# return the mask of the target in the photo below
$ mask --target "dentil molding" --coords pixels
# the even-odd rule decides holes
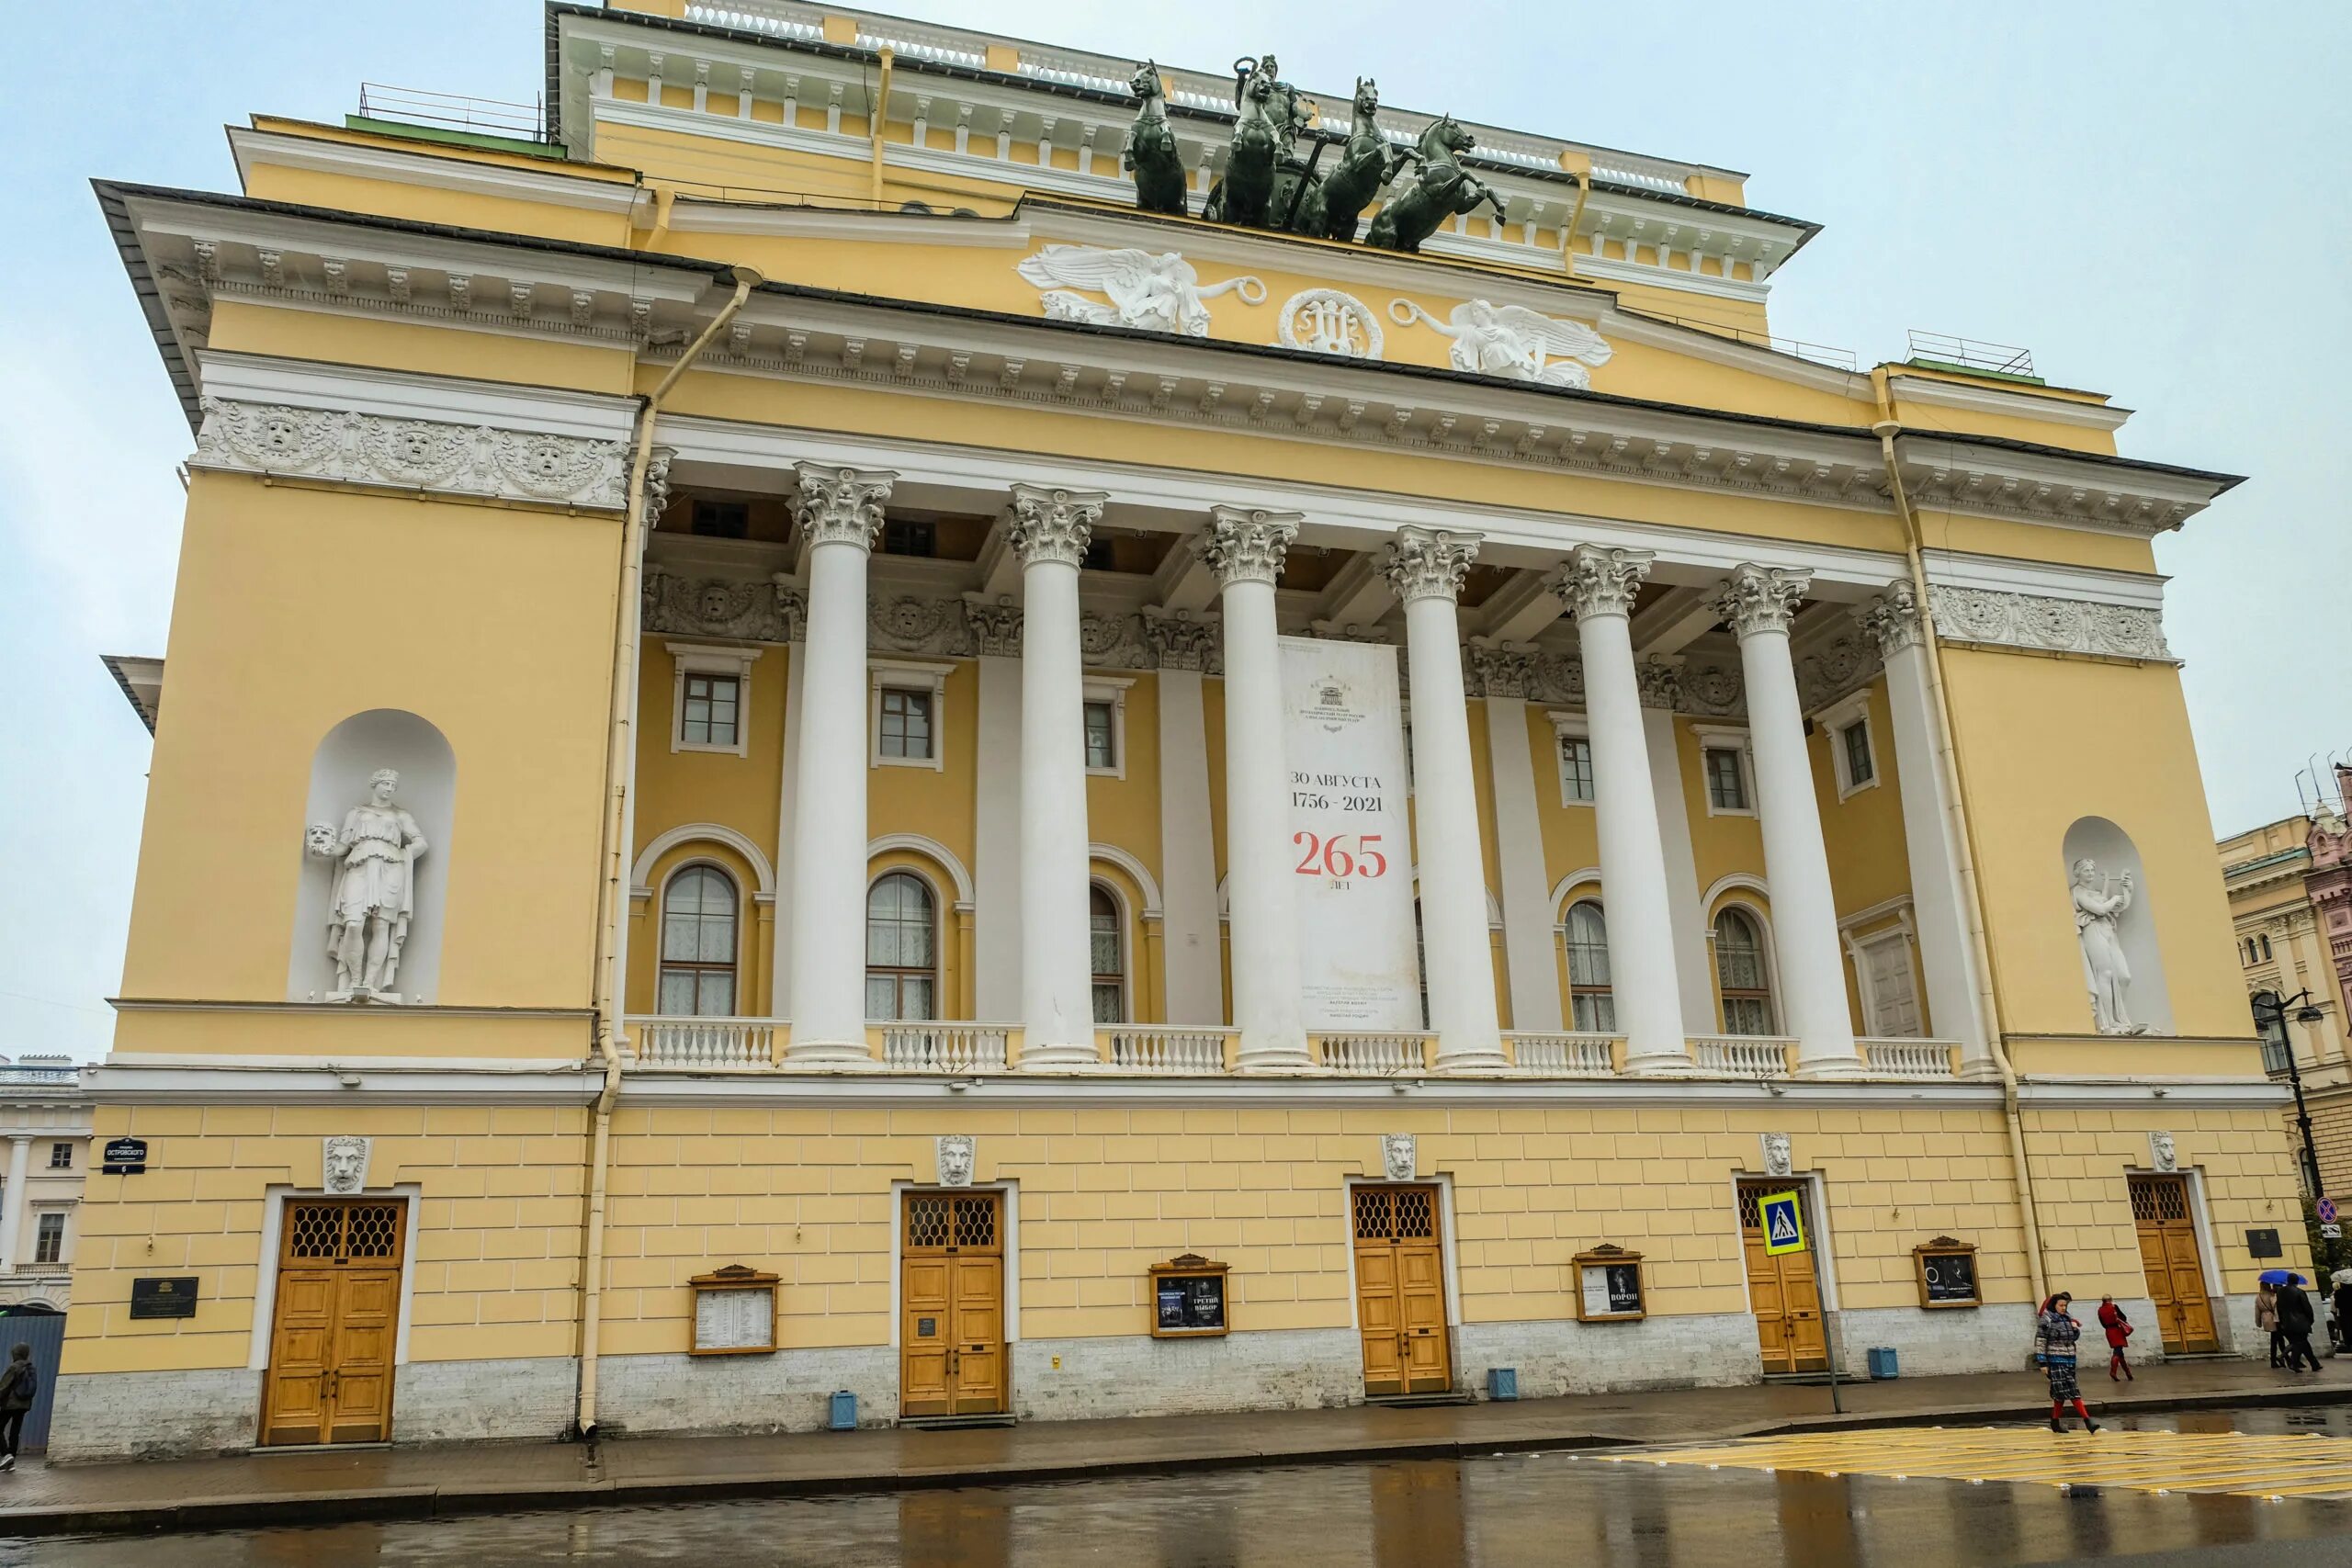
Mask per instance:
[[[198,404],[203,414],[191,468],[307,478],[323,481],[616,511],[627,503],[628,448],[626,442],[531,429],[394,417],[383,414],[207,397]]]

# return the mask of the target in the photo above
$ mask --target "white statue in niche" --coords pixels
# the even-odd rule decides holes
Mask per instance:
[[[1415,1134],[1383,1134],[1381,1140],[1385,1171],[1388,1179],[1394,1181],[1410,1181],[1417,1174],[1417,1140]]]
[[[2072,897],[2096,1025],[2101,1034],[2135,1035],[2147,1033],[2147,1025],[2132,1022],[2126,1003],[2132,976],[2120,940],[2119,919],[2132,906],[2134,888],[2132,874],[2126,870],[2119,879],[2100,876],[2094,861],[2086,857],[2075,862],[2072,870]]]
[[[329,906],[328,951],[336,966],[336,984],[328,1000],[401,1002],[397,970],[413,914],[414,863],[428,848],[412,815],[393,803],[400,775],[389,767],[371,774],[368,799],[348,811],[340,830],[322,822],[306,829],[306,849],[315,857],[335,861]]]
[[[356,1194],[365,1190],[372,1140],[356,1135],[335,1135],[323,1138],[322,1161],[322,1187],[329,1194]]]
[[[974,1178],[976,1148],[974,1136],[967,1134],[939,1135],[936,1140],[936,1164],[939,1184],[944,1187],[957,1188],[970,1187]]]

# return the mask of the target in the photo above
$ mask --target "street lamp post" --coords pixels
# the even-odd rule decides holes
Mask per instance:
[[[2257,993],[2251,1000],[2258,1028],[2266,1026],[2266,1016],[2278,1026],[2278,1038],[2283,1048],[2287,1072],[2295,1101],[2307,1189],[2314,1204],[2326,1195],[2322,1187],[2312,1122],[2306,1103],[2293,1042],[2285,1029],[2288,1008],[2296,1007],[2295,1021],[2307,1025],[2323,1021],[2324,1014],[2311,1002],[2312,992],[2306,987],[2292,998],[2282,998],[2270,992]]]

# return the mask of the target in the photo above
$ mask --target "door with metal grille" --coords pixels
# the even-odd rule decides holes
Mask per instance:
[[[390,1436],[394,1357],[406,1213],[404,1200],[304,1200],[288,1201],[282,1226],[269,1370],[266,1377],[261,1441],[266,1445],[382,1441]]]
[[[901,1248],[901,1415],[914,1417],[997,1414],[1007,1408],[1007,1368],[1002,1303],[1003,1258],[1001,1194],[990,1192],[909,1192],[904,1199]]]
[[[1767,1252],[1760,1201],[1766,1195],[1795,1190],[1806,1217],[1808,1246],[1815,1241],[1809,1199],[1801,1188],[1787,1180],[1739,1185],[1737,1201],[1751,1309],[1757,1319],[1762,1369],[1767,1374],[1828,1370],[1826,1342],[1813,1254],[1809,1251],[1772,1256]]]
[[[2185,1177],[2175,1175],[2130,1176],[2129,1187],[2144,1271],[2165,1350],[2177,1353],[2211,1352],[2220,1348]]]
[[[1446,1392],[1452,1388],[1450,1348],[1444,1301],[1439,1191],[1431,1186],[1364,1185],[1352,1189],[1352,1218],[1359,1325],[1363,1349],[1366,1392],[1372,1396]]]

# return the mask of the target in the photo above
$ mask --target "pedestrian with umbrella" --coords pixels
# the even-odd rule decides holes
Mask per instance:
[[[2280,1333],[2276,1289],[2286,1279],[2285,1270],[2266,1270],[2259,1278],[2255,1303],[2255,1325],[2258,1334],[2267,1334],[2269,1364],[2273,1369],[2282,1366],[2284,1336]]]
[[[2064,1414],[2068,1404],[2081,1416],[2086,1432],[2097,1433],[2101,1428],[2089,1416],[2077,1382],[2077,1348],[2082,1325],[2070,1315],[2071,1293],[2061,1290],[2043,1303],[2038,1316],[2033,1355],[2035,1361],[2044,1369],[2052,1395],[2051,1428],[2054,1432],[2065,1431]]]
[[[2286,1365],[2289,1370],[2301,1371],[2306,1361],[2313,1373],[2321,1371],[2320,1361],[2312,1348],[2310,1337],[2316,1318],[2312,1303],[2302,1287],[2302,1276],[2291,1273],[2277,1291],[2278,1329],[2286,1345]]]

